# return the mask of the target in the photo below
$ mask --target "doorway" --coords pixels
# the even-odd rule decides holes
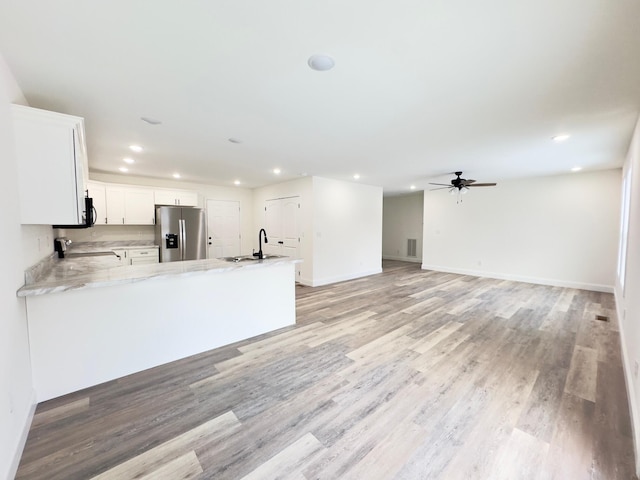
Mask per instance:
[[[283,255],[295,258],[300,258],[300,241],[298,225],[298,213],[300,209],[300,196],[266,200],[265,205],[265,228],[268,236],[269,242],[262,247],[266,254]],[[296,280],[300,275],[300,264],[296,264]]]
[[[208,258],[216,258],[234,256],[240,255],[241,246],[240,223],[240,202],[236,201],[206,200],[207,218],[208,242]]]

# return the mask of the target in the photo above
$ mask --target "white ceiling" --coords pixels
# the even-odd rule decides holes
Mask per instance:
[[[485,1],[361,0],[345,1],[147,0],[1,0],[0,5],[0,49],[31,105],[85,117],[91,170],[116,173],[133,142],[146,148],[131,168],[129,174],[165,178],[178,171],[188,181],[230,186],[238,178],[248,188],[309,174],[352,181],[353,173],[361,174],[360,182],[384,186],[385,193],[406,192],[411,184],[424,189],[429,181],[449,180],[448,172],[458,170],[479,181],[497,181],[515,177],[567,173],[574,165],[596,170],[622,165],[640,108],[640,2],[636,0],[491,0]],[[336,60],[335,69],[316,73],[306,65],[309,55],[326,52]],[[558,145],[550,140],[553,134],[570,133],[572,138]],[[140,120],[143,116],[163,121],[154,127]],[[283,169],[278,178],[271,171],[276,167]]]

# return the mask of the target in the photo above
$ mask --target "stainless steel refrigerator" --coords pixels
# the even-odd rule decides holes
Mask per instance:
[[[159,246],[160,262],[165,262],[206,259],[206,217],[203,209],[190,207],[156,206],[156,221],[155,232],[156,242]]]

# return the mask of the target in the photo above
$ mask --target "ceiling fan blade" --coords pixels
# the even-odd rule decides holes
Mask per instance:
[[[430,185],[434,185],[446,187],[450,187],[453,185],[449,184],[433,183],[429,183]]]
[[[495,186],[498,184],[496,183],[474,183],[476,184],[468,185],[466,186],[468,187],[482,187]]]
[[[454,187],[448,186],[442,186],[442,187],[431,189],[428,190],[430,191],[434,191],[444,189],[450,189]]]
[[[477,181],[473,179],[466,179],[465,182],[467,184],[475,183]]]

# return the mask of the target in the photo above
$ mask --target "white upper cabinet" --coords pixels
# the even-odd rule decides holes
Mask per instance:
[[[174,190],[156,189],[154,193],[155,195],[155,205],[195,206],[198,206],[198,195],[196,191],[178,190]]]
[[[88,195],[93,199],[93,206],[95,210],[95,225],[104,225],[107,223],[106,200],[106,189],[104,184],[89,181],[87,184]]]
[[[109,225],[121,225],[125,224],[124,188],[120,186],[114,186],[106,185],[106,207],[107,219],[106,223]]]
[[[127,187],[124,191],[125,219],[125,224],[138,225],[153,225],[155,221],[154,191],[150,189],[134,188]]]
[[[83,118],[17,105],[12,105],[13,124],[16,156],[19,176],[19,200],[21,224],[76,225],[84,223],[85,191],[88,175],[88,169]]]
[[[106,193],[106,213],[108,225],[153,225],[155,216],[154,201],[154,191],[150,189],[138,187],[121,186],[107,185],[105,189]]]

